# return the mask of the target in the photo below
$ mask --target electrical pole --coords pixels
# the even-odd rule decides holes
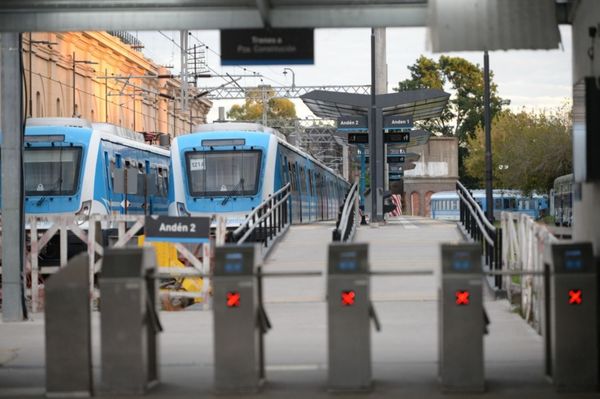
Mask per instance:
[[[486,209],[487,217],[490,222],[493,222],[494,218],[493,211],[493,181],[492,160],[491,137],[491,120],[490,97],[490,86],[489,63],[489,57],[487,49],[484,53],[484,119],[485,141],[485,157],[486,179]]]

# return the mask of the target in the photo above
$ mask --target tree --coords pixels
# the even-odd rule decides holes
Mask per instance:
[[[554,178],[572,172],[572,142],[571,138],[572,122],[571,113],[566,106],[551,112],[536,114],[523,111],[514,113],[508,110],[502,111],[494,121],[492,128],[492,151],[494,179],[494,188],[500,188],[519,189],[527,193],[534,191],[542,193],[546,192],[552,187]],[[478,127],[474,138],[469,139],[470,154],[465,162],[466,171],[482,185],[485,178],[485,163],[484,131]]]
[[[413,65],[408,66],[411,76],[410,78],[400,82],[397,91],[431,88],[441,89],[451,93],[450,100],[439,118],[417,122],[415,125],[431,132],[449,136],[456,136],[459,140],[459,173],[463,182],[469,186],[473,185],[471,180],[464,169],[464,160],[468,155],[469,151],[467,145],[468,139],[474,137],[477,127],[483,126],[484,108],[483,96],[484,92],[483,79],[483,70],[478,64],[474,64],[460,57],[452,57],[441,55],[438,61],[423,56],[419,57]],[[497,95],[497,85],[493,83],[493,73],[490,71],[490,78],[491,110],[492,118],[501,111],[504,101]]]
[[[258,86],[260,87],[247,90],[245,102],[243,105],[233,105],[227,114],[230,119],[238,121],[261,121],[263,113],[263,96],[268,99],[268,104],[267,115],[268,119],[296,119],[296,112],[294,103],[288,99],[282,98],[274,98],[274,91],[267,86]]]

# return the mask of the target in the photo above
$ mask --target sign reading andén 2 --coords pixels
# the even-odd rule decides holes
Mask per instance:
[[[209,241],[210,225],[210,218],[206,217],[180,217],[158,216],[147,216],[145,219],[145,241],[173,242],[188,243],[203,243]]]
[[[314,30],[305,28],[288,28],[284,29],[231,29],[221,30],[221,65],[278,65],[301,64],[314,64]]]

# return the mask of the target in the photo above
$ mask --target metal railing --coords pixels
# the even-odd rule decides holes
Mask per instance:
[[[352,185],[346,195],[343,206],[341,206],[338,215],[335,228],[332,235],[333,241],[347,242],[353,239],[356,229],[358,217],[358,182]]]
[[[95,285],[95,276],[100,270],[102,257],[107,248],[118,248],[130,245],[138,245],[137,239],[142,232],[145,224],[145,217],[141,215],[112,215],[70,216],[59,215],[43,216],[29,215],[27,219],[27,244],[24,258],[26,275],[30,282],[26,288],[26,295],[31,301],[31,308],[34,313],[43,308],[43,276],[51,275],[67,264],[69,252],[68,235],[74,235],[87,250],[88,258],[90,297],[93,302],[99,296]],[[184,263],[158,268],[158,274],[163,278],[181,278],[198,276],[209,271],[214,240],[210,243],[198,244],[199,248],[195,248],[179,243],[173,243],[179,261]],[[40,265],[41,255],[56,235],[59,240],[57,266]],[[162,296],[202,298],[206,305],[209,295],[209,283],[203,285],[200,292],[188,292],[168,290],[161,291]],[[104,241],[102,233],[103,229],[116,230],[114,240]],[[217,227],[217,244],[222,233]],[[225,226],[221,220],[218,226]]]
[[[277,238],[289,228],[290,222],[289,213],[291,186],[289,182],[282,188],[271,195],[251,212],[240,226],[228,234],[226,241],[239,244],[249,241],[263,243],[262,247],[268,251]]]
[[[502,234],[501,229],[496,228],[486,217],[483,211],[470,192],[457,180],[456,189],[459,199],[460,221],[460,225],[464,233],[470,237],[475,241],[481,243],[483,252],[484,268],[488,270],[502,270]],[[503,291],[503,281],[502,276],[494,275],[491,279],[491,285],[498,291]]]
[[[509,300],[513,303],[520,303],[522,314],[525,320],[529,322],[537,331],[541,333],[544,315],[544,265],[549,262],[545,249],[558,240],[548,229],[545,225],[535,222],[531,216],[521,213],[501,212],[501,222],[503,239],[502,256],[506,273],[523,273],[522,277],[518,278],[504,277],[504,282]]]

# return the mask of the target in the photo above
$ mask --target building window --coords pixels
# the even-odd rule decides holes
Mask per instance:
[[[92,119],[89,121],[93,122],[95,121],[94,110],[91,110],[91,117],[90,119]]]
[[[41,101],[41,95],[39,91],[37,92],[36,93],[36,114],[38,117],[42,117],[44,116],[43,113]]]
[[[61,103],[59,98],[57,98],[56,101],[56,115],[57,117],[61,117],[62,116],[62,112]]]

